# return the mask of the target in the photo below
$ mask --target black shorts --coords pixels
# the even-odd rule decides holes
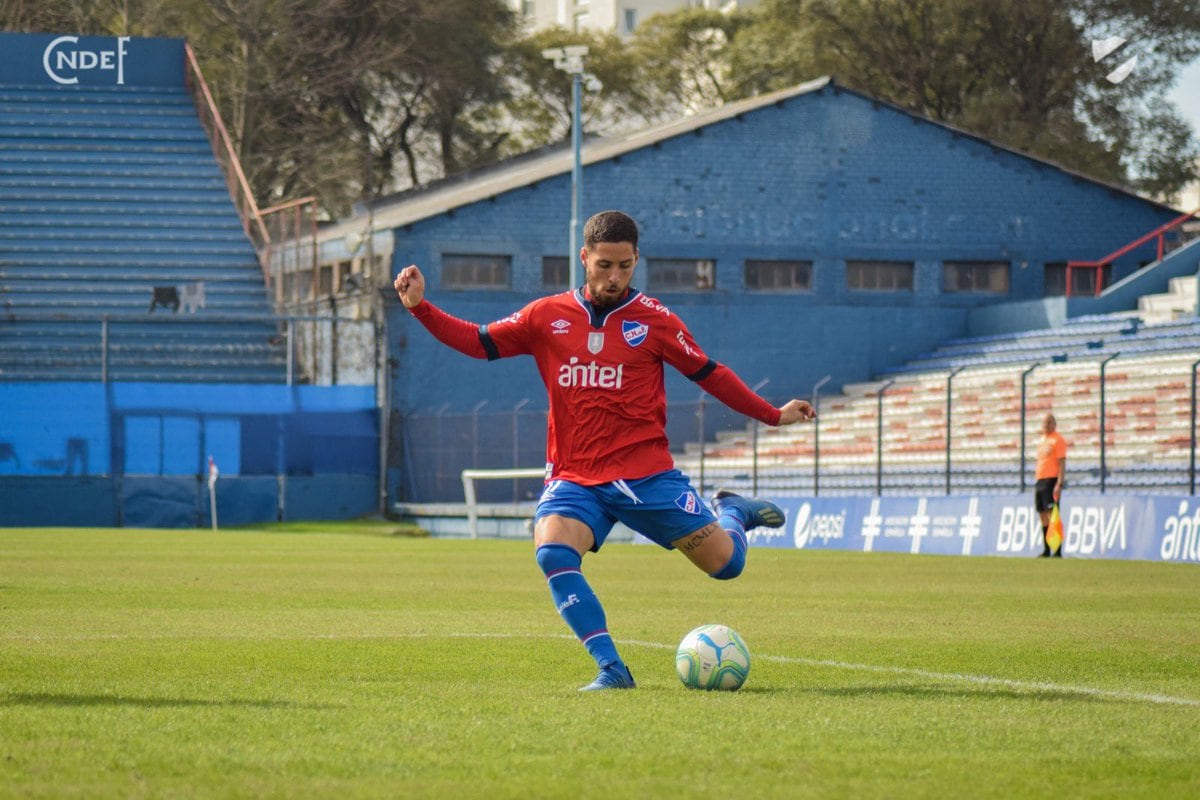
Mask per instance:
[[[1056,476],[1049,478],[1040,479],[1036,482],[1034,494],[1035,502],[1035,507],[1038,512],[1049,512],[1056,503],[1054,496],[1054,489],[1058,480]]]

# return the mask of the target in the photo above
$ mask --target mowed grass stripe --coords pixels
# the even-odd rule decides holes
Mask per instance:
[[[983,675],[943,673],[920,669],[910,669],[868,664],[857,664],[821,659],[794,657],[758,653],[754,655],[755,661],[763,661],[898,675],[907,675],[938,681],[975,683],[1034,693],[1063,693],[1085,695],[1137,702],[1200,707],[1200,700],[1139,692],[1103,690],[1089,687],[1042,682],[1025,682]],[[9,639],[35,641],[49,639],[78,641],[97,640],[191,638],[220,639],[293,639],[297,638],[335,640],[371,639],[382,640],[409,638],[432,639],[523,639],[539,638],[575,640],[572,635],[481,633],[459,632],[439,634],[320,634],[301,637],[283,635],[268,637],[260,635],[229,635],[197,637],[184,637],[146,634],[138,636],[111,635],[13,636],[0,636]],[[617,639],[619,645],[665,650],[676,650],[677,644]]]
[[[1081,796],[1182,797],[1200,795],[1200,713],[1196,709],[1200,574],[1193,565],[933,557],[753,550],[746,575],[730,584],[708,580],[678,556],[651,547],[613,546],[584,562],[640,686],[636,691],[582,696],[574,690],[592,677],[594,667],[554,612],[528,543],[418,539],[317,526],[286,532],[1,530],[0,553],[0,797],[121,796],[243,797],[812,797]],[[688,692],[673,674],[673,643],[698,623],[727,622],[743,634],[756,658],[749,681],[737,694]]]

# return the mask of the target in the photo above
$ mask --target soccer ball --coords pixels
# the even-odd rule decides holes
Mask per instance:
[[[719,624],[707,624],[694,629],[685,636],[679,645],[676,656],[676,667],[678,675],[685,686],[695,689],[735,691],[741,687],[749,674],[751,663],[749,650],[740,636],[729,627]]]

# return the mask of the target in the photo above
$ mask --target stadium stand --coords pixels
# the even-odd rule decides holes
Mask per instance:
[[[880,380],[845,386],[842,396],[822,402],[819,434],[815,426],[728,432],[704,447],[705,486],[751,487],[779,494],[835,494],[941,492],[1006,493],[1029,488],[1042,415],[1052,411],[1071,445],[1067,481],[1072,488],[1166,492],[1188,489],[1193,368],[1200,356],[1200,320],[1194,316],[1148,326],[1135,313],[1080,317],[1059,328],[1001,336],[958,339],[882,374]],[[700,444],[691,444],[678,460],[682,469],[700,475]],[[882,409],[883,453],[876,447]],[[813,477],[818,444],[821,476]]]
[[[287,353],[274,318],[260,265],[227,189],[226,182],[186,87],[8,85],[0,86],[0,375],[5,380],[81,380],[283,382]]]

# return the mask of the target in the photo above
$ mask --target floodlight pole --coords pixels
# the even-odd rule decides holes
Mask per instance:
[[[758,492],[758,431],[760,423],[756,420],[752,420],[751,424],[752,434],[752,495],[757,496]],[[752,387],[753,392],[758,393],[763,387],[769,383],[770,378],[764,378]]]
[[[1190,436],[1189,478],[1190,494],[1196,495],[1196,458],[1197,436],[1196,430],[1197,414],[1197,369],[1200,365],[1200,360],[1192,363],[1191,367],[1190,416],[1190,426],[1189,430]]]
[[[1106,489],[1106,475],[1107,471],[1106,462],[1106,415],[1105,411],[1106,401],[1106,367],[1108,363],[1120,355],[1119,351],[1114,353],[1100,362],[1100,374],[1099,423],[1100,447],[1099,451],[1100,459],[1100,490],[1103,495]]]
[[[572,142],[573,154],[571,216],[569,234],[568,277],[573,288],[582,284],[580,256],[582,236],[580,214],[583,180],[582,169],[582,81],[584,74],[584,59],[588,54],[587,46],[567,46],[542,50],[543,57],[553,61],[556,68],[570,74],[572,78]]]
[[[814,493],[814,497],[819,496],[819,480],[820,438],[819,434],[820,426],[819,399],[819,394],[821,387],[831,380],[831,375],[826,375],[814,385],[813,389],[814,429],[814,458],[813,473],[814,485],[813,489]]]
[[[947,376],[946,395],[946,443],[945,466],[945,492],[948,497],[951,493],[951,454],[952,432],[952,386],[954,377],[967,368],[965,364],[952,370]]]
[[[876,487],[876,496],[881,497],[882,493],[883,436],[883,400],[885,392],[897,381],[892,378],[882,385],[877,391],[877,464]]]
[[[1026,491],[1025,473],[1026,455],[1026,405],[1027,379],[1032,372],[1042,365],[1042,362],[1036,362],[1021,373],[1020,414],[1020,461],[1019,465],[1020,487],[1021,494]]]

